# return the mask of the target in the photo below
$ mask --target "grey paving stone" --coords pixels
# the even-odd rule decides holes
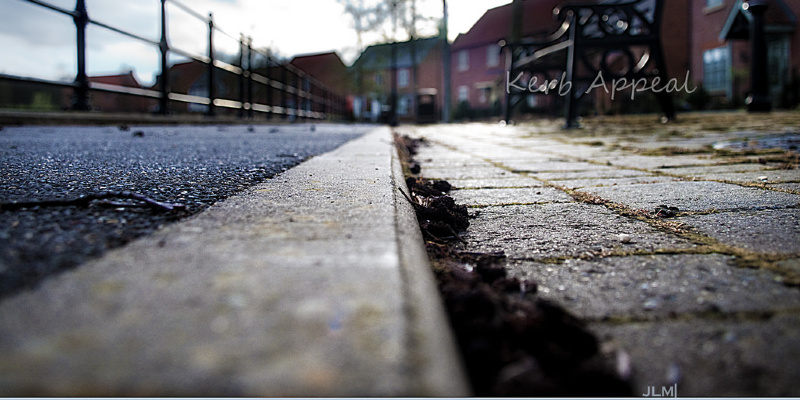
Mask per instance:
[[[529,177],[516,174],[511,176],[495,178],[480,178],[450,179],[447,181],[456,188],[465,189],[490,188],[507,188],[530,187],[542,187],[545,185],[540,181],[530,177]]]
[[[800,196],[791,194],[708,181],[682,181],[682,182],[588,188],[585,191],[611,201],[623,204],[632,208],[651,210],[662,204],[677,207],[682,211],[729,210],[740,209],[759,209],[775,207],[787,207],[796,206],[800,201]]]
[[[782,210],[767,210],[719,213],[681,217],[679,220],[693,226],[723,243],[759,253],[788,254],[800,254],[800,209],[793,208]]]
[[[780,268],[784,270],[794,272],[792,273],[800,274],[800,258],[793,258],[780,261],[775,264]]]
[[[607,178],[585,179],[554,180],[549,182],[557,185],[572,189],[577,189],[587,187],[616,186],[619,185],[646,184],[668,182],[675,182],[680,181],[676,178],[661,176],[644,175],[646,176],[642,176],[623,178]]]
[[[630,251],[634,250],[651,251],[658,249],[679,249],[692,248],[693,244],[681,238],[657,231],[644,222],[632,220],[618,215],[601,206],[578,203],[553,203],[537,205],[489,207],[474,211],[477,215],[471,222],[471,226],[463,236],[468,242],[467,249],[471,251],[493,252],[504,251],[510,258],[534,260],[555,257],[571,257],[601,254],[616,251]],[[632,241],[626,244],[619,235],[631,235]]]
[[[772,170],[765,170],[761,171],[752,172],[732,173],[708,174],[702,177],[698,176],[698,178],[706,180],[728,181],[738,183],[769,183],[788,182],[800,180],[800,175],[796,173],[788,174],[779,172]]]
[[[582,179],[613,178],[638,177],[646,176],[653,177],[657,177],[654,175],[640,171],[625,169],[609,168],[601,166],[596,166],[599,168],[594,168],[589,170],[573,172],[569,171],[559,172],[554,172],[536,173],[535,175],[537,178],[550,181],[555,180]]]
[[[745,397],[800,397],[800,369],[797,362],[800,358],[800,316],[794,313],[740,320],[734,317],[729,320],[699,319],[641,323],[618,324],[600,323],[591,324],[591,328],[602,338],[624,349],[631,362],[636,389],[634,395],[646,394],[654,385],[659,393],[661,386],[671,386],[677,377],[677,397],[724,397],[728,396]]]
[[[439,169],[458,168],[467,167],[471,168],[480,167],[494,167],[493,164],[480,160],[470,159],[460,159],[454,158],[437,160],[432,158],[429,162],[422,158],[417,158],[417,160],[424,163],[425,169]],[[422,175],[425,175],[424,171]]]
[[[651,170],[667,167],[710,165],[717,164],[718,161],[705,158],[701,158],[693,156],[647,156],[627,154],[607,157],[596,157],[594,161],[606,162],[615,166],[622,166],[632,168],[639,168]]]
[[[512,261],[507,263],[509,270],[516,276],[531,278],[539,283],[539,292],[542,298],[553,300],[578,316],[596,321],[611,317],[648,319],[667,317],[674,314],[709,312],[757,312],[784,309],[800,309],[800,291],[786,286],[776,280],[776,275],[767,271],[738,268],[732,263],[734,257],[719,255],[664,255],[609,257],[590,260],[567,260],[561,264],[548,264]]]
[[[800,195],[800,183],[785,183],[783,184],[773,184],[767,185],[770,187],[783,190],[788,190],[796,192]]]
[[[769,167],[755,163],[749,163],[747,164],[712,165],[697,167],[667,168],[658,169],[655,171],[666,173],[672,175],[676,175],[690,177],[703,177],[714,174],[734,173],[760,171],[767,169]]]
[[[432,145],[421,147],[418,151],[417,155],[413,157],[427,168],[436,168],[441,167],[445,168],[469,166],[491,166],[491,164],[483,160],[481,160],[459,151],[455,151],[441,146]]]
[[[584,162],[579,162],[562,159],[552,159],[532,162],[528,161],[498,160],[506,167],[513,170],[536,174],[547,172],[584,171],[590,171],[595,173],[602,172],[607,172],[611,173],[616,168]]]
[[[450,180],[451,179],[481,178],[500,178],[513,176],[512,173],[501,168],[490,166],[478,166],[474,167],[468,166],[467,167],[455,168],[427,168],[423,167],[424,171],[423,175],[427,178],[442,179]]]
[[[534,188],[487,189],[475,190],[458,190],[451,192],[451,196],[455,199],[457,203],[469,206],[480,205],[484,206],[491,205],[518,204],[553,202],[570,202],[574,201],[572,197],[561,191],[550,187],[536,187]]]

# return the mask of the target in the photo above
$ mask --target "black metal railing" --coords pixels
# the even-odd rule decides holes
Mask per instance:
[[[0,74],[0,80],[71,87],[74,91],[70,109],[84,111],[91,110],[90,92],[95,91],[148,98],[158,102],[153,112],[164,115],[175,113],[178,105],[194,105],[193,110],[202,110],[206,115],[216,116],[219,109],[237,110],[239,118],[252,119],[257,112],[269,119],[275,117],[293,120],[300,119],[341,119],[345,117],[346,101],[341,93],[336,93],[323,83],[290,64],[276,60],[270,53],[253,48],[252,38],[241,35],[237,38],[225,32],[214,24],[213,15],[204,16],[177,0],[161,0],[160,19],[160,37],[158,41],[91,19],[84,0],[76,0],[75,10],[68,10],[40,0],[20,0],[69,16],[73,19],[76,29],[77,72],[73,82],[59,82],[49,80]],[[129,38],[157,47],[160,54],[160,70],[154,88],[137,88],[93,81],[87,74],[86,55],[86,29],[89,24],[115,32]],[[168,35],[167,2],[208,25],[207,55],[201,56],[170,45]],[[200,63],[205,70],[206,83],[205,96],[194,93],[180,93],[173,90],[171,82],[178,71],[172,71],[169,60],[171,54],[186,58],[192,63]],[[239,42],[238,60],[231,64],[216,57],[214,43],[216,35],[223,35]],[[227,90],[225,94],[218,93],[218,87],[238,86],[238,90]],[[255,65],[254,56],[263,58],[260,65]],[[191,107],[183,106],[188,112]]]

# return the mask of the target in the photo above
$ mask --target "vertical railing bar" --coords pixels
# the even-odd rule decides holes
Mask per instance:
[[[244,119],[246,112],[246,106],[245,102],[246,98],[244,91],[245,91],[245,75],[244,60],[245,54],[244,45],[244,36],[245,35],[241,34],[239,40],[239,63],[240,73],[238,74],[239,90],[238,95],[241,106],[238,112],[240,119]]]
[[[275,107],[273,103],[273,90],[271,74],[272,67],[270,51],[268,50],[266,60],[266,67],[265,76],[268,82],[265,86],[267,93],[267,97],[266,101],[268,106],[270,106],[270,111],[266,116],[268,120],[271,120],[273,116]]]
[[[295,87],[294,96],[295,100],[294,104],[295,108],[295,121],[299,121],[301,115],[303,115],[302,111],[301,98],[301,89],[302,81],[301,77],[299,73],[293,73],[294,77],[295,77],[294,82]]]
[[[207,115],[212,117],[216,115],[215,104],[216,93],[215,86],[215,68],[214,63],[215,59],[214,54],[214,48],[213,44],[214,30],[213,14],[209,13],[207,21],[208,25],[208,63],[207,67],[208,77],[208,95],[209,103],[207,113]]]
[[[254,71],[252,67],[253,63],[252,37],[248,37],[247,44],[247,100],[250,105],[248,112],[248,118],[251,119],[254,117],[254,112],[252,107],[254,100],[253,78],[252,77]]]
[[[88,111],[90,108],[88,97],[89,85],[88,77],[86,73],[86,27],[89,21],[88,12],[85,4],[85,0],[77,0],[75,10],[73,17],[76,29],[77,53],[77,72],[75,80],[75,89],[73,105],[74,110]]]
[[[282,108],[284,119],[289,119],[288,106],[288,92],[286,88],[286,84],[288,76],[287,77],[288,70],[285,66],[281,66],[281,82],[282,86],[281,97]]]
[[[169,114],[169,95],[171,90],[170,83],[170,73],[168,63],[168,53],[169,51],[166,10],[166,4],[167,0],[161,0],[161,8],[160,12],[161,26],[161,35],[159,45],[161,61],[161,77],[160,88],[161,96],[159,100],[159,114],[165,115]]]

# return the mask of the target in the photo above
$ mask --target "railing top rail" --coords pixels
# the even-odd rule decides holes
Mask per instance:
[[[74,17],[76,13],[72,10],[68,10],[51,4],[43,1],[37,0],[23,0],[49,9],[60,13]]]

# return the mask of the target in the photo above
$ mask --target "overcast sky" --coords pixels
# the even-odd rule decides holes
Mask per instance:
[[[185,4],[203,16],[213,11],[215,24],[229,34],[238,38],[240,32],[253,37],[255,47],[276,49],[282,57],[336,50],[348,64],[356,57],[356,37],[350,17],[344,13],[344,7],[335,0],[181,0]],[[0,0],[0,73],[56,80],[73,80],[76,71],[75,28],[71,18],[21,0]],[[142,85],[152,85],[159,68],[159,54],[156,48],[92,25],[87,30],[87,62],[89,75],[108,75],[132,70]],[[159,17],[160,0],[85,0],[91,18],[155,40],[160,37]],[[174,6],[168,8],[169,45],[198,54],[206,54],[206,24]],[[511,0],[448,0],[450,40],[461,32],[466,32],[487,9],[506,4]],[[439,0],[417,0],[418,12],[431,18],[420,34],[435,34],[435,18],[441,18],[443,3]],[[237,41],[218,34],[215,39],[215,52],[234,54],[238,51]],[[75,8],[75,0],[44,0],[50,4],[71,10]],[[381,34],[365,35],[365,45],[381,41]]]

